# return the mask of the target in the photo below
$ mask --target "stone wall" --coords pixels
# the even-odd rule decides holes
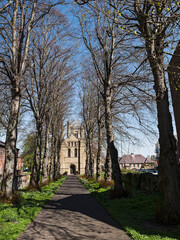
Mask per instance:
[[[16,176],[15,188],[16,190],[21,189],[22,189],[28,186],[30,182],[30,174],[21,174]]]
[[[15,188],[16,190],[25,188],[26,186],[27,188],[30,182],[30,174],[21,174],[16,176],[15,184]],[[2,174],[0,174],[0,184],[1,186],[2,178]]]
[[[0,176],[3,175],[4,166],[5,160],[5,147],[0,147]],[[17,159],[17,164],[16,168],[17,170],[21,170],[23,167],[23,162],[25,160],[19,157]]]

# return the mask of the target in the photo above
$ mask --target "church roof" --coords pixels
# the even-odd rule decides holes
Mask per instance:
[[[71,126],[74,127],[81,127],[81,123],[77,120],[73,121],[75,122],[72,122]]]

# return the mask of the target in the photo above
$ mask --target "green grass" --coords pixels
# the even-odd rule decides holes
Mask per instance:
[[[109,199],[110,191],[109,187],[102,189],[97,187],[97,183],[93,183],[93,182],[86,179],[81,178],[80,180],[85,186],[92,194],[107,210],[117,221],[130,236],[135,240],[165,240],[169,240],[180,239],[180,226],[173,226],[175,227],[167,226],[162,226],[155,224],[154,219],[154,213],[155,203],[159,201],[160,197],[159,193],[150,193],[134,190],[131,197],[118,199]],[[96,188],[92,187],[96,185]]]
[[[0,240],[15,240],[20,234],[20,233],[24,231],[29,223],[32,222],[35,217],[46,203],[49,199],[51,199],[54,194],[57,190],[63,183],[65,181],[65,177],[62,177],[62,178],[45,186],[41,188],[41,192],[39,191],[20,191],[22,194],[23,199],[20,204],[16,205],[0,203]]]

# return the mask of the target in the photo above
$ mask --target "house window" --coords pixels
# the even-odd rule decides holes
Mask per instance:
[[[74,157],[77,157],[77,148],[75,148]]]
[[[73,146],[73,142],[71,142],[71,146]]]
[[[74,142],[76,148],[77,144],[75,141],[75,144]]]
[[[70,147],[70,142],[68,142],[68,146]]]
[[[75,132],[75,137],[78,138],[78,132]]]
[[[133,164],[134,169],[135,168],[135,164]]]
[[[71,157],[71,149],[68,149],[68,157]]]

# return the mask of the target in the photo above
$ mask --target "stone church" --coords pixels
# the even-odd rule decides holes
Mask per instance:
[[[61,147],[60,160],[61,158],[61,174],[65,173],[66,172],[69,174],[74,174],[77,172],[81,173],[79,174],[84,174],[85,172],[85,163],[86,159],[85,144],[84,127],[77,120],[71,123],[68,119],[67,126],[67,138],[63,140]]]

